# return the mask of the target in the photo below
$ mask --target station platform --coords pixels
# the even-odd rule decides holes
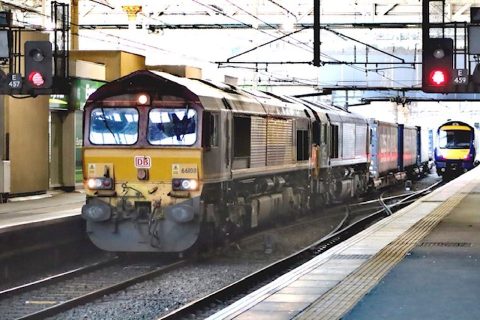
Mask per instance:
[[[60,220],[75,219],[79,218],[82,206],[85,202],[85,195],[82,189],[71,193],[51,191],[43,195],[15,198],[11,198],[8,203],[0,204],[0,234],[30,227],[35,227],[52,223],[56,223]]]
[[[207,319],[277,319],[476,319],[480,313],[479,295],[480,289],[480,166],[450,182],[407,207],[382,220],[346,241],[334,247],[213,315]]]

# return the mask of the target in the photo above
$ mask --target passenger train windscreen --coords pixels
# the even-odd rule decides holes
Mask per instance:
[[[471,131],[449,130],[439,130],[439,148],[458,149],[464,149],[470,147],[471,135]]]

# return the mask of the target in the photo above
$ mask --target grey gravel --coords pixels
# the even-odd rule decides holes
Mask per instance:
[[[59,316],[54,319],[155,319],[159,316],[167,313],[193,300],[201,298],[207,293],[220,289],[235,280],[257,270],[264,264],[246,263],[242,265],[233,266],[229,263],[222,263],[214,264],[208,263],[180,269],[173,273],[132,287],[125,291],[105,297],[100,301],[93,304],[88,304],[81,308],[76,309]]]
[[[303,223],[293,228],[282,228],[265,232],[246,238],[239,243],[226,246],[221,254],[213,258],[203,261],[199,261],[194,265],[181,268],[146,282],[138,284],[118,293],[106,296],[102,300],[87,304],[51,318],[54,319],[156,319],[192,301],[199,299],[240,279],[297,250],[327,234],[338,224],[341,218],[338,214],[318,219],[306,218]],[[271,244],[272,254],[266,254],[267,243]]]

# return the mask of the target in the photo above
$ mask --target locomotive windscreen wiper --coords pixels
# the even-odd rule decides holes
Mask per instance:
[[[105,127],[113,137],[115,141],[116,144],[120,144],[120,143],[117,139],[117,138],[112,130],[109,125],[105,115],[104,109],[102,106],[100,109],[102,113],[102,120],[105,126]]]

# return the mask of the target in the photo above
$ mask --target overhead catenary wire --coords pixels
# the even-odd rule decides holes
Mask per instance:
[[[179,55],[175,52],[152,45],[104,32],[100,32],[101,34],[111,38],[117,39],[118,42],[110,41],[107,40],[107,42],[118,45],[122,42],[128,42],[128,44],[123,44],[128,47],[139,50],[143,50],[147,48],[164,52],[166,53]],[[276,36],[262,30],[252,28],[252,26],[213,7],[205,4],[197,0],[191,0],[194,2],[228,18],[234,20],[259,32],[261,32],[270,36]],[[373,72],[379,75],[386,80],[397,82],[400,86],[405,84],[398,82],[375,70],[371,70],[354,65],[349,64],[346,61],[344,64],[349,67],[358,71],[365,72]],[[293,43],[290,41],[285,40],[286,43],[306,51],[314,50],[302,41],[296,40],[300,45]],[[95,37],[91,35],[79,34],[75,34],[82,38],[106,41],[106,40],[100,37]],[[213,61],[206,61],[202,59],[198,59],[197,57],[185,54],[181,54],[182,57],[189,59],[212,63],[216,63]],[[342,62],[326,54],[322,54],[325,58],[342,63]],[[230,3],[247,14],[247,11],[227,0]],[[36,12],[34,13],[49,18],[50,18],[50,15]],[[283,32],[272,25],[273,30]],[[16,20],[29,26],[28,22]],[[266,23],[259,18],[255,17],[264,23]]]
[[[394,82],[400,85],[404,86],[405,84],[399,82],[394,79],[392,79],[379,72],[375,70],[370,70],[366,68],[362,68],[356,65],[350,64],[346,62],[344,64],[349,67],[358,71],[365,72],[373,72],[379,75],[386,80]],[[217,13],[243,24],[244,26],[252,26],[237,19],[214,7],[204,4],[198,0],[192,0],[192,1],[205,7]],[[262,22],[263,23],[267,23],[262,20],[256,16],[250,13],[244,9],[233,3],[229,0],[225,0],[234,6],[238,9],[247,14]],[[321,53],[321,55],[328,59],[341,63],[341,61],[330,56],[325,54]],[[281,39],[281,41],[286,42],[291,45],[303,49],[299,46],[291,43],[284,39]],[[269,33],[259,29],[254,29],[270,36],[274,36]],[[267,24],[275,30],[279,30],[276,26],[269,24]],[[313,49],[312,46],[308,46],[308,50],[310,53]],[[302,42],[301,43],[307,46],[307,45]],[[304,47],[303,50],[307,50]]]

